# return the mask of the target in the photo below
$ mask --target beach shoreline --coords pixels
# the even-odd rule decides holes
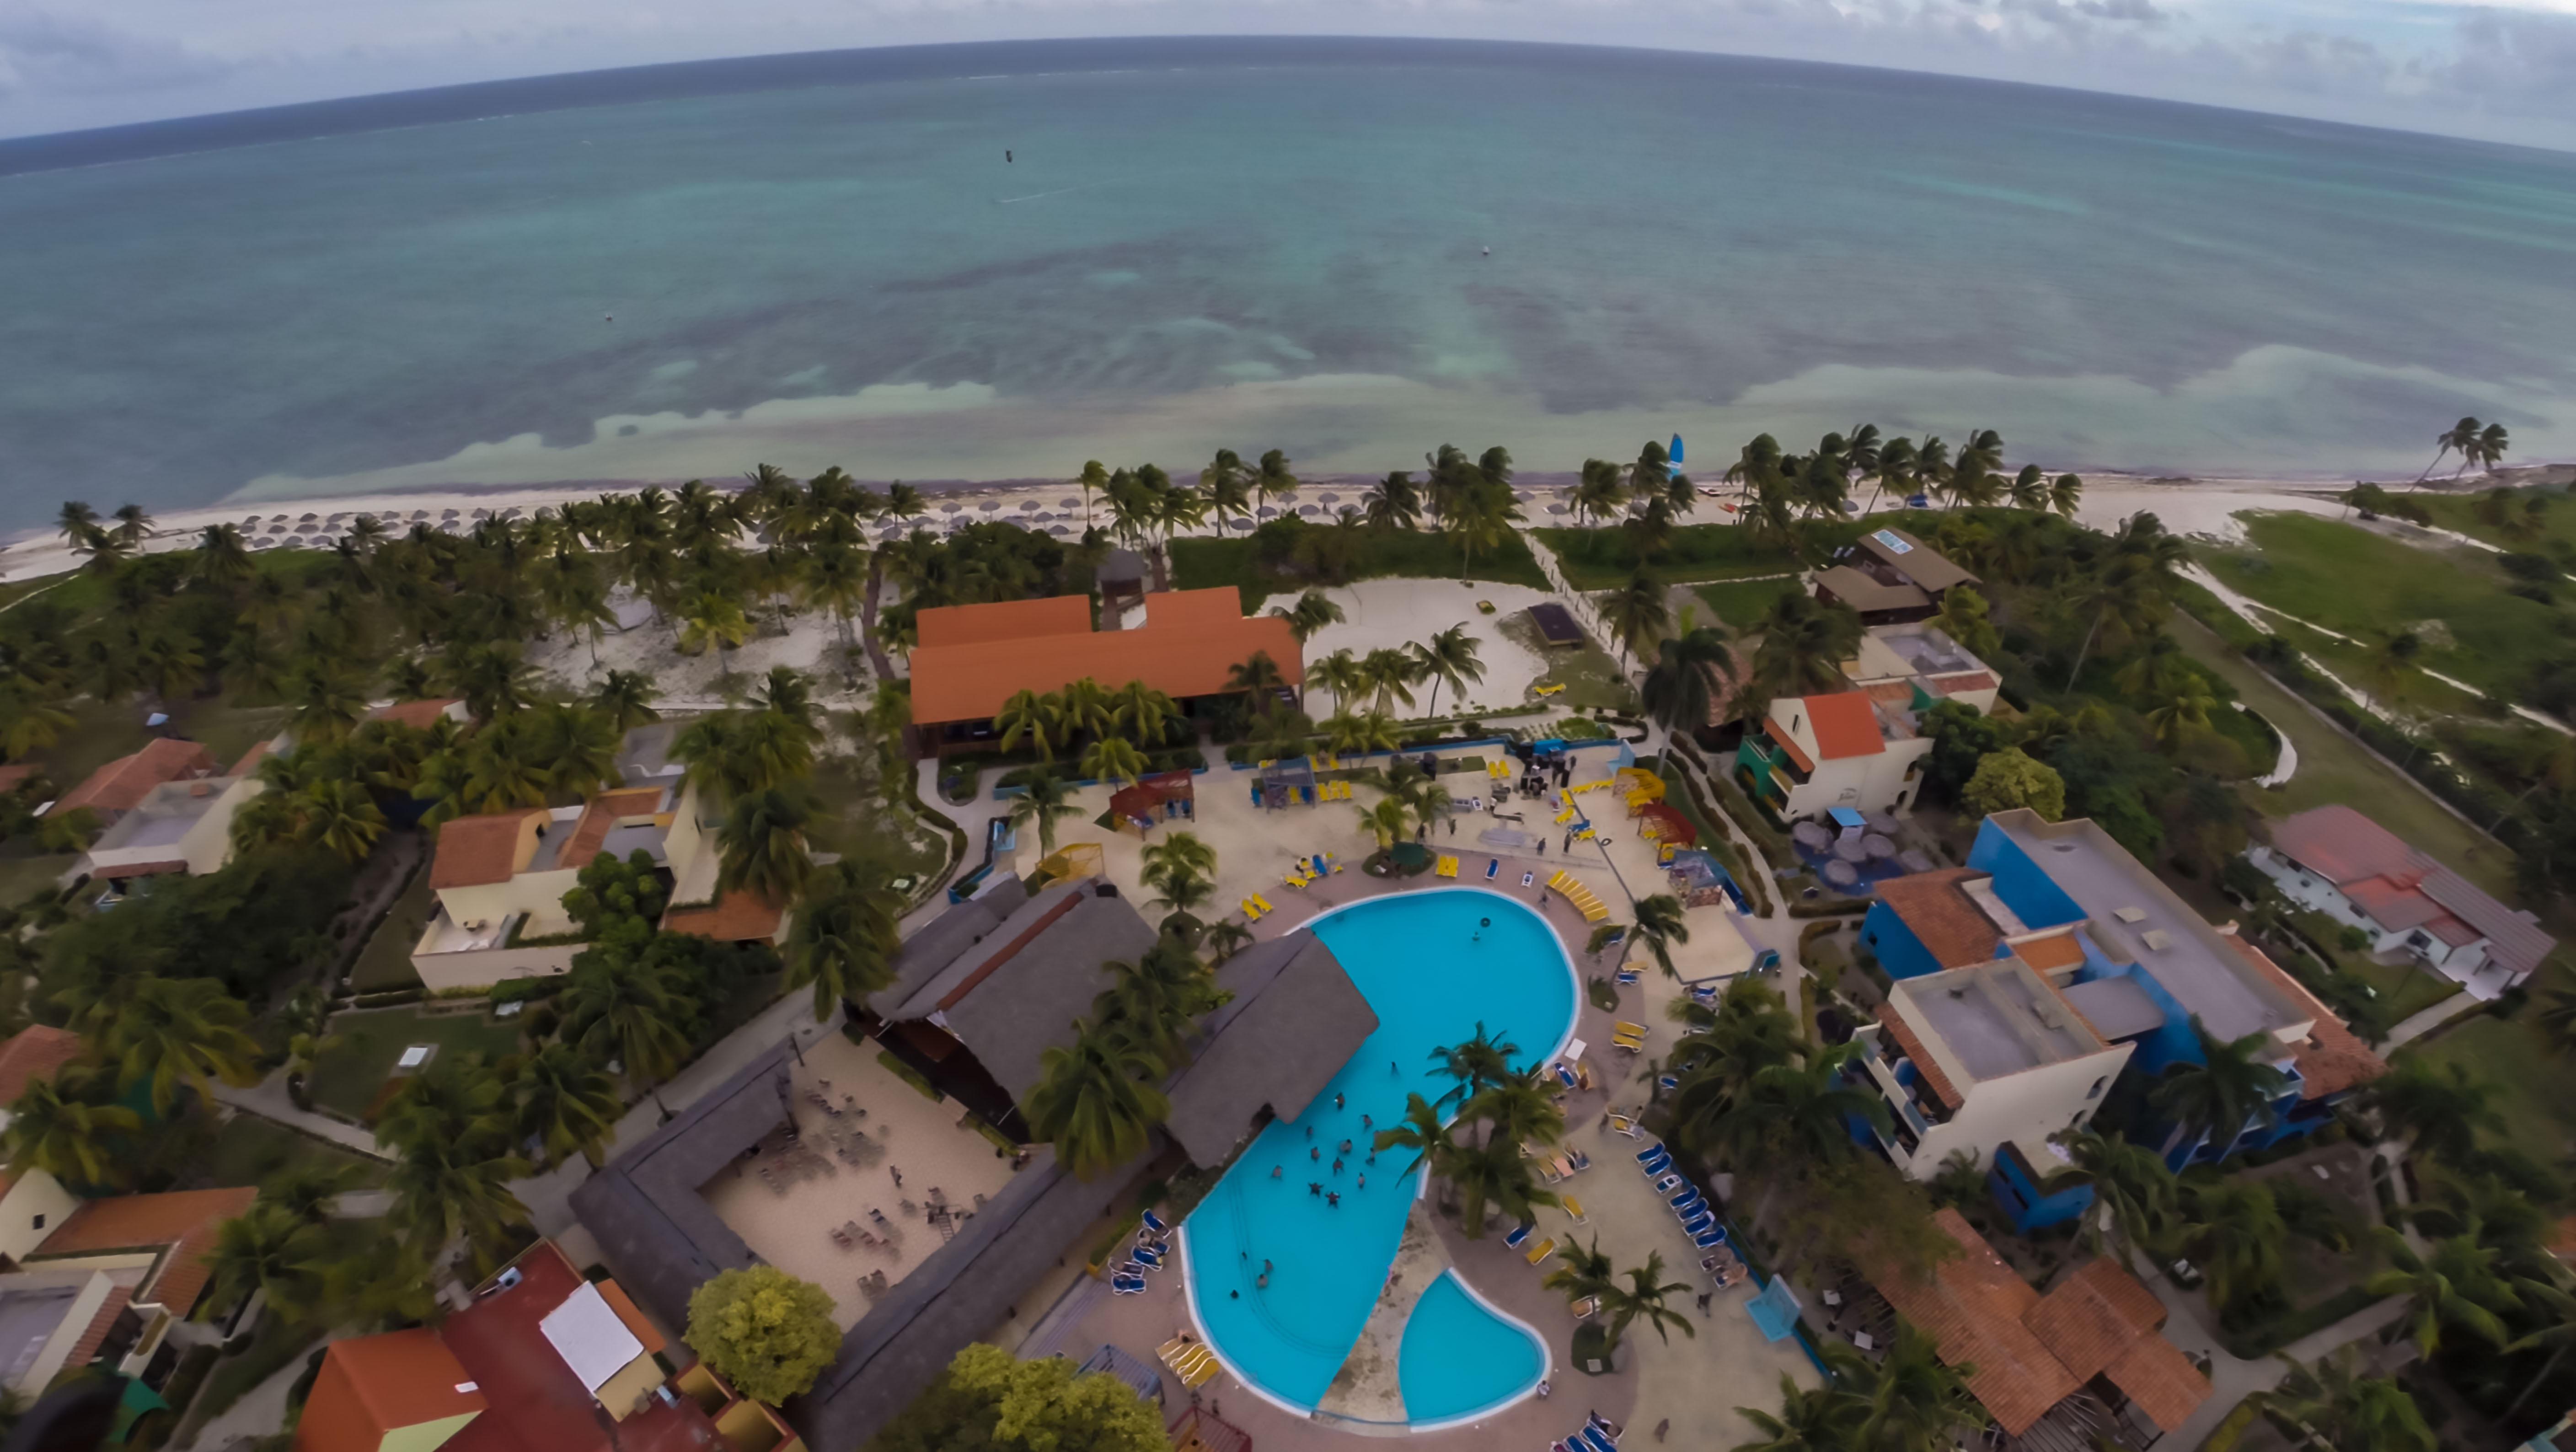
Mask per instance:
[[[239,525],[259,548],[328,546],[358,517],[372,514],[399,535],[418,523],[468,528],[479,518],[525,516],[567,503],[654,487],[675,488],[682,480],[569,480],[550,484],[458,485],[288,500],[229,498],[206,505],[156,514],[148,551],[191,548],[206,527],[224,522]],[[2079,518],[2098,525],[2146,508],[2157,510],[2177,533],[2230,533],[2226,518],[2241,509],[2270,507],[2309,510],[2337,507],[2330,496],[2353,486],[2349,476],[2174,476],[2103,471],[2084,474],[2087,489]],[[1082,509],[1078,485],[1063,479],[937,480],[903,480],[931,501],[931,512],[916,522],[936,528],[956,516],[1079,524]],[[12,583],[74,569],[81,562],[52,528],[37,526],[0,539],[0,582]],[[1356,503],[1377,477],[1352,474],[1303,475],[1296,496],[1285,505],[1311,518],[1329,518],[1343,505]],[[1572,524],[1548,498],[1572,488],[1577,475],[1533,470],[1513,479],[1534,528]],[[2424,487],[2432,492],[2459,492],[2500,483],[2568,482],[2576,477],[2576,465],[2517,465],[2473,481],[2428,480]],[[1686,522],[1726,522],[1728,517],[1711,506]],[[745,487],[742,476],[705,481],[728,491]],[[91,501],[103,514],[120,502],[104,498]],[[1195,533],[1217,534],[1213,521]],[[881,491],[891,481],[863,481]]]

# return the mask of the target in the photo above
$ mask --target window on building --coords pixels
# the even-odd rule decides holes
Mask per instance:
[[[48,1217],[40,1212],[33,1217],[31,1228],[40,1230],[44,1228]]]
[[[2106,1088],[2109,1081],[2107,1077],[2098,1077],[2092,1085],[2086,1097],[2088,1101],[2098,1099]]]

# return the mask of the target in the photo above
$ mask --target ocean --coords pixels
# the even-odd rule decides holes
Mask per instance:
[[[2014,463],[2162,473],[2413,475],[2458,414],[2507,422],[2520,459],[2576,457],[2576,156],[2091,94],[1873,70],[1671,53],[1451,42],[1124,39],[852,52],[546,78],[0,144],[0,527],[39,525],[65,496],[162,508],[411,487],[732,477],[756,463],[909,480],[1067,478],[1088,458],[1193,471],[1215,448],[1285,449],[1304,470],[1381,473],[1446,442],[1508,445],[1524,469],[1559,471],[1678,431],[1711,473],[1757,430],[1795,445],[1866,420],[1893,434],[2000,429]]]

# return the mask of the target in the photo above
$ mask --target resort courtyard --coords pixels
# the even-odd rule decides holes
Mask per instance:
[[[1685,987],[1663,977],[1641,948],[1628,963],[1640,981],[1617,989],[1618,1009],[1605,1011],[1579,990],[1567,1052],[1587,1082],[1565,1092],[1566,1152],[1581,1151],[1589,1165],[1552,1188],[1581,1208],[1542,1208],[1520,1247],[1506,1245],[1507,1224],[1474,1239],[1430,1197],[1415,1199],[1377,1307],[1312,1415],[1241,1383],[1222,1328],[1212,1334],[1223,1369],[1194,1389],[1161,1371],[1168,1416],[1195,1399],[1266,1447],[1306,1447],[1398,1431],[1408,1415],[1398,1373],[1407,1317],[1442,1271],[1451,1271],[1491,1310],[1533,1332],[1546,1348],[1547,1397],[1527,1396],[1467,1422],[1411,1434],[1427,1447],[1546,1447],[1580,1430],[1589,1411],[1623,1425],[1625,1445],[1730,1446],[1755,1435],[1734,1408],[1775,1406],[1782,1374],[1812,1386],[1818,1375],[1795,1341],[1768,1342],[1743,1307],[1753,1288],[1742,1275],[1720,1290],[1636,1157],[1653,1142],[1613,1132],[1609,1110],[1636,1108],[1649,1098],[1649,1065],[1677,1031],[1666,1012]],[[1256,942],[1282,938],[1335,908],[1424,890],[1469,887],[1500,892],[1537,913],[1581,979],[1610,978],[1619,950],[1585,953],[1594,925],[1548,881],[1564,869],[1597,895],[1611,922],[1632,921],[1631,897],[1672,891],[1622,803],[1606,788],[1575,792],[1597,834],[1566,852],[1555,793],[1457,813],[1455,834],[1436,826],[1424,845],[1457,861],[1457,874],[1374,879],[1359,866],[1377,846],[1358,818],[1377,793],[1355,782],[1350,798],[1268,809],[1253,802],[1259,772],[1218,767],[1195,778],[1194,817],[1157,825],[1143,836],[1092,827],[1111,794],[1098,786],[1079,792],[1081,815],[1060,826],[1057,844],[1098,843],[1104,876],[1158,918],[1142,876],[1147,844],[1186,829],[1217,851],[1217,897],[1200,916],[1243,921],[1242,900],[1257,895],[1272,907],[1250,926]],[[1024,1355],[1059,1352],[1081,1361],[1105,1343],[1146,1359],[1179,1336],[1211,1340],[1209,1320],[1183,1287],[1194,1272],[1175,1253],[1137,1295],[1115,1295],[1105,1281],[1077,1279],[1054,1309],[1000,1329]],[[1578,1321],[1564,1294],[1541,1283],[1561,1263],[1553,1252],[1533,1266],[1529,1253],[1547,1243],[1597,1245],[1622,1272],[1660,1254],[1664,1280],[1691,1286],[1670,1299],[1693,1328],[1664,1342],[1644,1323],[1630,1328],[1611,1373],[1594,1377],[1572,1367],[1569,1346]],[[1675,946],[1676,971],[1687,980],[1718,978],[1749,969],[1755,953],[1727,906],[1690,909],[1691,942]],[[1575,753],[1571,785],[1603,782],[1628,755],[1607,741]],[[1341,1253],[1330,1239],[1297,1241],[1273,1272],[1292,1277]],[[1328,853],[1339,866],[1302,888],[1287,885],[1293,862]],[[1441,781],[1465,806],[1492,779],[1451,768]],[[1644,1045],[1634,1052],[1613,1046],[1619,1021],[1644,1025]],[[1534,840],[1513,849],[1479,845],[1483,833],[1515,830]],[[1024,828],[1017,868],[1033,872],[1041,856]],[[1273,1157],[1258,1139],[1237,1164]],[[1321,1105],[1306,1110],[1305,1123],[1334,1122]],[[1196,1212],[1226,1215],[1216,1191]],[[1449,750],[1444,765],[1481,753]],[[1524,1059],[1552,1045],[1523,1043]]]

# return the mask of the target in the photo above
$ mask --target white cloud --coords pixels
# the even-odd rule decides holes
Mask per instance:
[[[411,87],[619,65],[850,46],[1076,35],[1203,33],[1403,34],[1644,45],[1850,62],[2075,86],[2576,149],[2576,0],[2535,0],[2510,8],[2459,0],[1553,0],[792,0],[737,0],[707,8],[630,0],[88,0],[74,13],[0,0],[0,134],[22,134]]]

